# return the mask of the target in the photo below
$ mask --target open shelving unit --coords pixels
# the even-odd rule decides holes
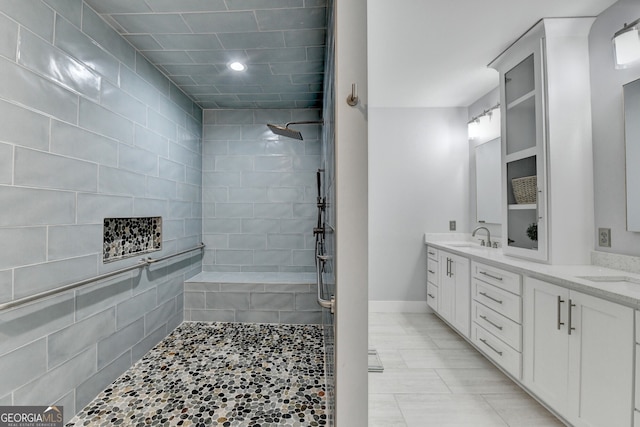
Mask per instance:
[[[594,229],[593,208],[593,165],[591,141],[591,111],[588,34],[594,18],[545,18],[532,27],[489,65],[500,72],[500,85],[502,128],[502,150],[501,155],[503,207],[502,212],[503,250],[505,254],[554,264],[588,264],[593,246]],[[528,197],[516,201],[512,179],[535,177],[535,183],[527,182]]]
[[[503,73],[503,92],[505,109],[503,165],[506,207],[505,219],[507,242],[506,251],[521,255],[525,252],[527,257],[542,259],[546,258],[544,225],[540,223],[543,216],[540,211],[539,196],[541,186],[544,182],[543,171],[541,158],[544,152],[543,139],[538,130],[538,111],[541,107],[542,92],[539,87],[540,83],[537,79],[536,66],[540,62],[539,55],[535,51]],[[514,193],[512,179],[536,176],[535,203],[517,203]],[[531,239],[527,232],[535,224],[539,239]]]

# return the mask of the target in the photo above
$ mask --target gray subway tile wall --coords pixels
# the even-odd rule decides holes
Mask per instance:
[[[315,272],[312,232],[316,219],[316,185],[315,172],[320,166],[320,125],[291,126],[303,132],[304,141],[294,140],[272,134],[266,126],[267,123],[282,124],[294,121],[320,120],[320,110],[204,110],[203,152],[203,240],[207,247],[202,271],[273,272]]]
[[[255,268],[253,272],[233,272],[227,273],[205,272],[192,278],[185,282],[185,320],[192,321],[260,322],[264,323],[321,324],[321,310],[317,303],[317,288],[314,282],[315,275],[311,273],[275,273]]]
[[[104,217],[162,216],[166,225],[161,256],[192,247],[202,240],[202,110],[179,91],[81,0],[0,0],[0,207],[0,239],[10,243],[0,250],[0,303],[137,263],[137,258],[102,265],[102,223]],[[200,272],[202,255],[194,252],[141,271],[136,271],[57,296],[0,312],[0,403],[19,405],[63,404],[67,420],[184,319],[184,280]]]

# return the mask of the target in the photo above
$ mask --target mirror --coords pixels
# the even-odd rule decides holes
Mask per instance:
[[[626,187],[627,209],[627,231],[640,232],[640,191],[637,190],[640,186],[640,78],[623,86],[624,100],[625,135],[626,157]]]
[[[480,145],[475,148],[476,160],[476,214],[478,222],[501,224],[501,147],[500,138],[495,139]]]

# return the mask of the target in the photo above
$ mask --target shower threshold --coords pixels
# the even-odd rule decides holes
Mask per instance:
[[[327,426],[323,337],[321,325],[305,325],[184,322],[101,393],[72,419],[66,426],[158,425],[211,426]]]

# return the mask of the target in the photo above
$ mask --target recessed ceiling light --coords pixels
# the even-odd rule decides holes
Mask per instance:
[[[245,64],[238,62],[233,62],[229,64],[229,68],[235,71],[243,71],[247,68]]]

